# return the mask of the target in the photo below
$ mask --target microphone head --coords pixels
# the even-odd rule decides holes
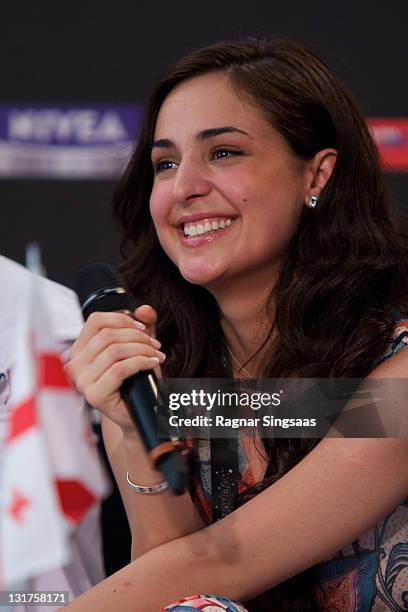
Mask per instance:
[[[96,262],[85,267],[79,272],[77,280],[77,291],[84,319],[87,319],[92,312],[100,311],[107,312],[125,310],[132,311],[135,307],[127,292],[123,281],[117,271],[109,264],[102,262]]]

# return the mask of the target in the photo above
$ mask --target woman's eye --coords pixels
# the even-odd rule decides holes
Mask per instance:
[[[242,155],[242,152],[237,150],[233,150],[224,148],[217,148],[213,153],[214,160],[215,159],[222,159],[231,157],[239,155]]]
[[[154,169],[156,173],[166,170],[172,169],[177,165],[173,162],[169,160],[161,160],[155,163],[154,164]]]

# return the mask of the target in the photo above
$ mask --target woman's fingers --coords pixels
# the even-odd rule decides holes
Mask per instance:
[[[112,328],[117,329],[121,328],[136,329],[140,329],[140,322],[133,320],[130,316],[123,313],[115,312],[110,313],[102,312],[93,312],[88,318],[72,349],[71,356],[75,357],[86,348],[88,344],[97,333],[105,328]]]
[[[160,363],[163,363],[166,357],[164,353],[155,349],[154,347],[139,343],[122,343],[118,344],[112,344],[100,353],[92,363],[90,363],[87,369],[87,381],[94,382],[100,378],[107,370],[115,364],[127,359],[140,356],[150,358],[156,358],[149,363],[151,368],[156,366]]]
[[[156,330],[157,314],[155,310],[151,306],[147,305],[143,305],[135,309],[134,313],[135,319],[143,323],[146,327],[146,333],[155,338],[156,334]]]
[[[118,390],[123,381],[130,376],[140,371],[150,370],[156,365],[158,365],[158,357],[148,357],[143,355],[139,355],[116,362],[109,368],[105,372],[97,381],[86,383],[83,393],[89,403],[103,412],[110,418],[115,419],[115,415],[112,411],[119,408],[121,400]]]
[[[156,339],[156,332],[157,314],[155,310],[150,306],[145,304],[135,309],[134,313],[135,319],[143,323],[146,327],[146,333],[152,338]],[[157,377],[161,379],[162,375],[160,364],[154,369],[154,370]],[[161,345],[159,341],[158,344],[153,344],[156,348],[160,348]]]
[[[83,363],[92,363],[107,347],[125,343],[139,343],[156,349],[160,348],[160,343],[145,333],[133,327],[129,328],[116,328],[106,327],[95,334],[82,351],[76,353]],[[76,358],[74,350],[72,351],[71,358],[74,359]]]
[[[135,310],[138,321],[126,314],[115,312],[109,313],[101,312],[90,315],[72,349],[70,359],[66,367],[67,372],[77,388],[85,397],[90,404],[97,408],[121,427],[129,427],[129,416],[121,397],[120,388],[125,379],[141,371],[154,370],[159,377],[161,375],[160,366],[166,359],[166,355],[160,351],[160,342],[152,337],[155,332],[157,313],[149,306],[145,305]]]
[[[99,312],[90,315],[71,352],[71,358],[66,368],[67,372],[80,392],[84,394],[89,403],[107,413],[120,403],[120,386],[126,378],[142,370],[155,370],[157,375],[161,376],[160,365],[167,358],[160,350],[160,342],[151,336],[155,333],[157,315],[152,307],[145,305],[136,309],[135,314],[138,320],[134,320],[130,315],[115,312],[111,313]]]
[[[87,386],[97,381],[109,368],[126,359],[139,356],[151,358],[150,365],[150,369],[152,369],[165,361],[166,355],[149,344],[138,342],[120,342],[116,343],[110,343],[101,351],[97,354],[93,360],[89,361],[82,355],[77,358],[71,359],[67,366],[67,372],[74,382],[77,388],[81,393],[85,394]],[[119,330],[113,330],[117,333]]]

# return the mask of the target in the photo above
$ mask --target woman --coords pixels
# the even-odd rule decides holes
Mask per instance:
[[[124,269],[128,286],[146,304],[135,311],[135,321],[121,313],[92,314],[73,348],[69,371],[78,389],[103,413],[104,439],[132,529],[132,563],[72,603],[72,610],[157,610],[170,601],[194,593],[216,593],[244,603],[250,610],[393,610],[407,602],[406,567],[408,468],[408,441],[403,439],[264,440],[263,445],[240,447],[240,494],[233,512],[211,525],[209,488],[205,481],[209,447],[194,443],[196,464],[195,505],[189,494],[173,498],[166,489],[156,495],[136,493],[126,479],[143,487],[160,484],[160,474],[152,469],[117,390],[128,375],[155,367],[169,377],[344,377],[405,378],[408,371],[408,351],[401,351],[408,332],[401,313],[407,312],[407,266],[401,227],[386,201],[377,152],[361,114],[344,86],[318,58],[294,41],[275,41],[222,43],[196,51],[180,61],[159,83],[151,98],[138,145],[115,197],[115,211],[124,231],[128,254]],[[194,610],[208,604],[189,601]]]

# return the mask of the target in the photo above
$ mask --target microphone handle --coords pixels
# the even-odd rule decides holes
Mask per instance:
[[[149,373],[143,371],[129,377],[121,384],[121,393],[130,415],[155,466],[163,475],[169,486],[176,495],[184,494],[189,478],[189,471],[185,461],[177,448],[174,447],[168,436],[158,439],[158,424],[155,411],[157,404],[157,399],[152,387],[155,383],[155,376],[153,372]],[[165,451],[157,456],[161,446]],[[146,410],[146,406],[150,406],[152,410]]]

